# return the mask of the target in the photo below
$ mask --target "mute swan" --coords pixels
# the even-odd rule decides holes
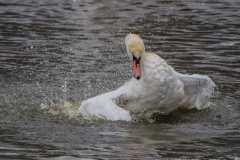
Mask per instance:
[[[117,120],[131,121],[131,117],[130,113],[137,113],[143,111],[159,111],[163,114],[167,114],[180,106],[187,108],[196,108],[199,110],[206,107],[211,96],[214,91],[215,84],[209,77],[195,74],[193,75],[184,75],[177,72],[171,67],[161,58],[157,54],[145,52],[145,46],[143,41],[138,35],[132,34],[128,34],[125,39],[126,46],[128,55],[133,63],[133,69],[134,77],[124,85],[118,89],[86,100],[82,102],[79,108],[79,112],[85,117],[96,117],[114,121]],[[119,106],[119,101],[124,102],[122,106]]]

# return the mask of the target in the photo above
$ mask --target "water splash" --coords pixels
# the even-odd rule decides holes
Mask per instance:
[[[44,113],[52,115],[57,116],[60,118],[64,117],[70,119],[77,119],[82,116],[78,113],[78,109],[81,103],[79,102],[75,102],[73,99],[69,98],[68,97],[68,80],[69,79],[65,78],[63,83],[61,87],[60,93],[58,93],[50,92],[50,95],[48,96],[49,93],[44,92],[40,84],[37,81],[37,86],[39,90],[39,93],[42,98],[40,104],[40,109],[44,110]]]
[[[60,105],[56,104],[52,105],[54,106],[49,106],[49,108],[45,111],[48,113],[52,115],[57,116],[60,118],[61,118],[76,119],[82,118],[81,113],[80,115],[78,111],[80,104],[81,103],[73,103],[68,101],[64,101],[64,103]]]

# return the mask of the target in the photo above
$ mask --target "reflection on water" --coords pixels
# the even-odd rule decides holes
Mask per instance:
[[[0,122],[0,157],[8,159],[53,159],[94,158],[141,159],[174,158],[224,158],[233,159],[239,157],[240,129],[239,89],[240,81],[240,41],[239,32],[240,4],[239,0],[201,1],[190,0],[186,1],[151,1],[147,2],[127,1],[99,1],[91,0],[47,1],[17,0],[13,2],[2,0],[0,4]],[[158,117],[156,123],[138,122],[130,123],[120,122],[88,121],[74,115],[74,108],[84,99],[115,89],[132,77],[131,64],[126,54],[124,43],[124,36],[130,32],[140,34],[147,44],[146,50],[156,53],[162,57],[180,73],[196,73],[209,75],[218,86],[217,92],[212,100],[214,107],[203,111],[176,111],[168,116]],[[63,108],[68,106],[72,109]]]

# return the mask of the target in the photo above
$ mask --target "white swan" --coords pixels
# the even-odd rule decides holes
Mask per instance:
[[[157,55],[152,53],[145,53],[145,46],[142,40],[138,35],[132,34],[127,34],[125,41],[128,55],[133,63],[134,77],[124,85],[118,89],[89,99],[83,102],[79,108],[79,112],[85,117],[96,117],[114,121],[117,120],[121,120],[130,121],[131,119],[130,112],[137,113],[141,111],[154,111],[156,110],[162,112],[163,114],[167,114],[180,106],[188,108],[194,108],[201,109],[206,107],[216,85],[214,83],[208,76],[203,76],[195,74],[193,75],[184,75],[177,72],[171,67],[161,58]],[[123,105],[119,107],[119,101],[121,101]]]

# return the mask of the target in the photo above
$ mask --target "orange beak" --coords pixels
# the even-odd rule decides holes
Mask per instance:
[[[134,72],[134,76],[138,81],[142,76],[140,64],[141,57],[139,58],[135,58],[137,57],[133,56],[133,64]]]

